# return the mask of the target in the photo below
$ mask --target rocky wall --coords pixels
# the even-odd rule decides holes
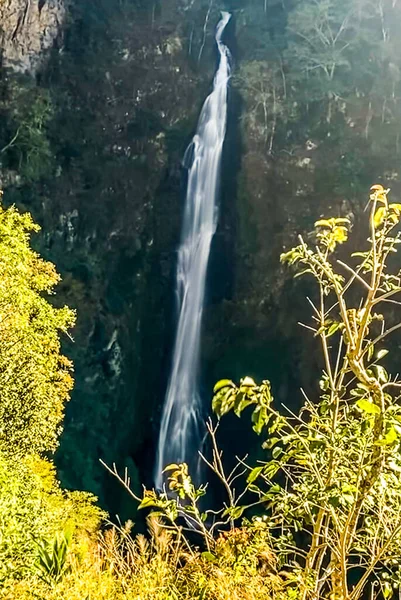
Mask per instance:
[[[53,47],[61,34],[66,14],[65,0],[3,0],[0,4],[0,42],[2,67],[11,69],[16,72],[35,74],[44,62],[49,50]]]

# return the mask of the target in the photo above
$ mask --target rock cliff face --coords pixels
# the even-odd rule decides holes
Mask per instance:
[[[47,51],[52,47],[60,34],[66,12],[64,0],[3,0],[0,4],[0,42],[3,66],[18,72],[34,74],[43,62]]]

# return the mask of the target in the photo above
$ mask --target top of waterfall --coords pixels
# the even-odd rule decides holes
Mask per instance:
[[[223,23],[224,21],[224,27],[228,23],[232,16],[232,14],[226,11],[221,11],[221,16]]]
[[[232,16],[231,13],[225,11],[221,11],[221,20],[218,25],[217,27],[216,36],[216,40],[219,45],[221,42],[222,35],[226,27]]]

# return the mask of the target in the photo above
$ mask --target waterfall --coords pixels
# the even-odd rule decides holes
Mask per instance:
[[[184,156],[184,164],[188,169],[188,180],[180,247],[179,248],[176,281],[179,315],[172,362],[172,369],[165,400],[158,443],[155,477],[156,488],[161,489],[163,482],[162,469],[170,463],[183,463],[193,464],[199,450],[203,433],[201,402],[198,390],[200,339],[206,275],[212,239],[217,227],[217,206],[221,156],[226,131],[228,82],[230,75],[230,52],[222,41],[222,35],[231,17],[230,13],[224,12],[216,30],[216,41],[220,57],[212,92],[207,98],[201,111],[196,133]]]

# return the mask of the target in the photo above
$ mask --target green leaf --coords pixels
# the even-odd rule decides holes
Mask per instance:
[[[286,261],[289,265],[293,265],[302,258],[302,254],[303,254],[301,247],[297,247],[292,249],[288,252],[280,254],[280,262],[285,263]]]
[[[258,435],[262,432],[263,427],[267,425],[269,421],[269,416],[267,412],[267,408],[262,405],[257,406],[252,415],[253,429]]]
[[[363,390],[358,387],[356,387],[350,391],[350,395],[354,397],[359,397],[364,396],[366,395],[366,391]]]
[[[168,465],[164,468],[163,473],[173,470],[179,470],[180,466],[177,464],[173,463]]]
[[[393,210],[397,215],[398,217],[401,213],[401,204],[395,203],[393,203],[389,205],[389,209]]]
[[[376,405],[369,401],[364,399],[361,399],[356,402],[357,407],[364,412],[370,414],[380,414],[380,408]]]
[[[393,444],[398,440],[398,436],[397,432],[394,427],[391,427],[386,434],[384,438],[375,442],[376,447],[377,446],[388,446]]]
[[[397,432],[394,427],[391,427],[387,433],[386,432],[385,441],[386,445],[392,445],[394,442],[398,440],[398,436]]]
[[[283,451],[281,447],[277,446],[273,449],[272,454],[273,458],[276,459],[281,455]]]
[[[154,497],[146,496],[142,499],[142,500],[138,507],[138,509],[141,509],[149,507],[153,507],[157,506],[157,501]]]
[[[243,392],[239,392],[236,397],[234,404],[234,412],[236,416],[240,417],[242,412],[245,408],[251,404],[254,404],[254,399],[249,399]]]
[[[247,483],[251,484],[252,483],[257,479],[262,472],[263,471],[263,467],[257,467],[253,469],[252,469],[247,478]]]
[[[236,396],[236,388],[226,387],[221,389],[213,399],[212,406],[215,413],[220,417],[229,412],[233,406]]]
[[[383,581],[385,582],[381,582],[382,591],[384,599],[387,600],[393,596],[394,595],[394,591],[392,586],[390,582],[388,581]]]
[[[384,367],[380,365],[372,365],[371,368],[374,372],[378,380],[384,383],[388,382],[388,374]]]
[[[379,360],[385,357],[389,352],[389,351],[385,349],[381,349],[377,354],[377,359]]]
[[[329,328],[326,334],[326,337],[329,337],[335,334],[342,326],[342,324],[338,322],[334,323],[329,327]]]
[[[237,519],[241,517],[245,509],[245,507],[241,506],[237,507],[228,507],[222,514],[223,518],[224,516],[228,516],[233,520]]]
[[[218,562],[218,561],[217,557],[210,552],[206,551],[204,553],[203,551],[201,555],[206,561],[214,563]]]
[[[340,497],[339,495],[329,496],[329,503],[335,508],[337,508],[339,506],[340,502]]]
[[[281,465],[277,462],[273,462],[272,460],[272,462],[268,464],[265,468],[265,469],[264,473],[267,479],[271,480],[276,474],[279,470]]]
[[[355,252],[351,254],[351,257],[358,257],[367,258],[369,256],[369,252]]]
[[[274,445],[280,441],[280,438],[276,437],[271,437],[273,438],[270,438],[263,443],[263,448],[265,449],[269,449],[273,448]]]

